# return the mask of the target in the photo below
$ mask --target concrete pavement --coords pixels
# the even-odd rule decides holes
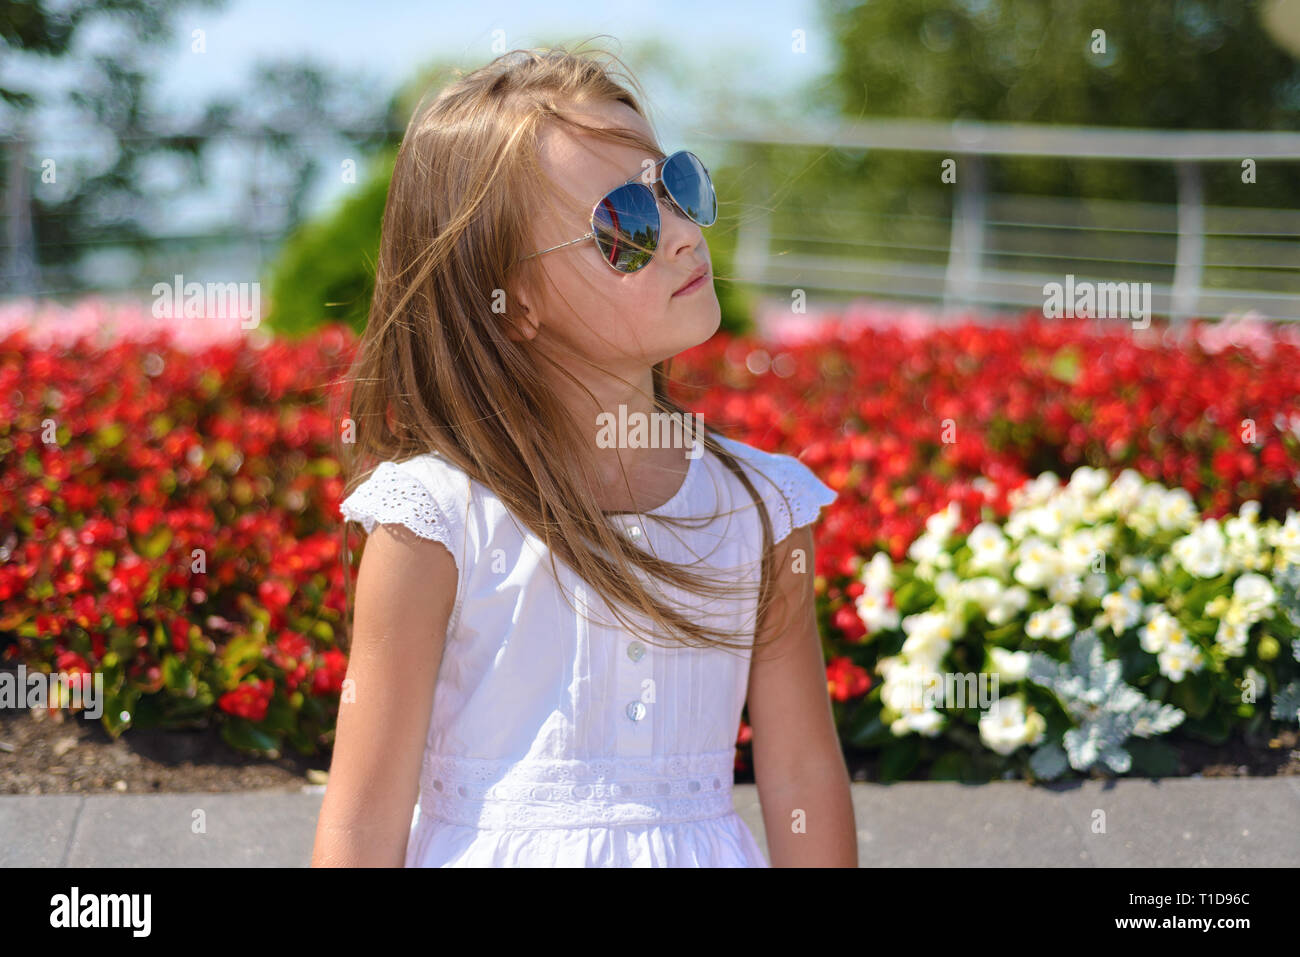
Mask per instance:
[[[852,785],[862,867],[936,866],[947,867],[1026,866],[1107,867],[1152,866],[1294,867],[1300,864],[1300,777],[1090,781],[1046,788],[1011,781],[970,786],[942,781]],[[300,867],[309,865],[323,785],[300,790],[204,793],[0,796],[0,866],[84,867],[123,866],[219,867],[234,866]],[[764,829],[755,785],[736,785],[733,803],[767,854]]]

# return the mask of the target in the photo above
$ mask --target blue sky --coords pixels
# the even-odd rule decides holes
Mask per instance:
[[[372,77],[387,89],[394,89],[433,59],[446,58],[471,68],[495,57],[494,43],[504,42],[506,50],[553,41],[575,42],[599,35],[614,38],[596,41],[619,52],[631,51],[637,43],[655,38],[670,48],[685,74],[713,70],[715,79],[743,94],[765,96],[777,101],[827,70],[832,47],[814,0],[790,0],[757,8],[751,3],[680,0],[592,2],[588,0],[547,0],[543,3],[507,2],[415,2],[411,0],[378,0],[362,3],[339,0],[234,0],[221,10],[186,9],[177,19],[177,35],[171,46],[158,52],[159,68],[166,71],[165,101],[179,105],[199,103],[218,91],[236,89],[256,59],[309,57]],[[672,88],[649,86],[657,121],[671,128],[687,121],[697,105]],[[194,56],[189,50],[194,29],[206,31],[207,56]],[[793,31],[804,30],[807,51],[798,55],[791,51]]]
[[[552,37],[575,39],[605,33],[627,44],[653,36],[677,47],[684,57],[705,61],[727,48],[748,51],[752,58],[744,82],[776,88],[788,87],[822,70],[828,47],[815,3],[807,0],[765,4],[759,12],[752,3],[679,0],[592,2],[588,0],[549,0],[540,4],[521,2],[425,2],[317,0],[235,0],[219,11],[187,10],[177,18],[178,34],[167,87],[178,95],[193,96],[224,86],[259,56],[310,54],[343,66],[365,70],[395,85],[433,56],[449,56],[471,63],[492,58],[491,46],[500,29],[509,48],[534,45]],[[209,54],[224,64],[217,72],[188,56],[189,32],[196,27],[206,30]],[[791,32],[803,28],[809,39],[807,57],[788,56]]]
[[[174,36],[165,44],[141,52],[141,65],[154,74],[157,103],[174,117],[191,118],[218,94],[245,90],[257,61],[309,59],[353,77],[367,78],[386,96],[434,61],[451,61],[464,69],[483,65],[503,49],[588,40],[624,56],[647,89],[650,117],[664,143],[708,152],[707,115],[801,116],[795,91],[824,75],[831,67],[832,45],[815,0],[793,0],[764,4],[678,0],[591,2],[587,0],[424,2],[413,0],[230,0],[219,8],[185,7],[174,16]],[[203,230],[210,223],[226,220],[246,195],[247,161],[234,153],[212,159],[208,189],[193,189],[167,209],[168,222],[155,227],[163,233]],[[53,62],[18,56],[0,65],[0,73],[49,100],[57,90],[75,88],[81,65],[105,39],[93,29],[80,34],[76,56]],[[51,111],[32,132],[36,155],[108,154],[112,143],[85,136],[67,116]],[[350,189],[335,175],[320,177],[309,195],[308,214],[328,208]],[[636,48],[649,40],[663,44],[671,76],[637,71]],[[321,144],[321,161],[328,170],[350,156]],[[200,56],[191,49],[193,31],[202,30],[206,49]],[[794,31],[801,31],[805,49],[794,50]],[[168,182],[168,170],[158,169],[155,182]],[[109,274],[119,268],[114,260],[104,267]]]
[[[637,45],[655,39],[666,47],[676,82],[666,82],[649,71],[636,77],[647,86],[651,116],[664,142],[699,149],[708,134],[701,121],[717,98],[701,88],[724,87],[741,103],[770,103],[769,115],[794,106],[794,91],[828,72],[833,49],[815,0],[789,0],[756,8],[752,3],[678,0],[592,2],[588,0],[421,2],[414,0],[230,0],[220,8],[185,7],[175,17],[173,39],[143,55],[158,80],[154,87],[161,106],[178,116],[191,116],[216,95],[245,89],[254,64],[261,60],[312,60],[352,76],[368,77],[384,94],[393,91],[434,60],[450,60],[467,69],[484,64],[496,55],[495,43],[510,49],[554,41],[576,43],[587,39],[628,57],[635,71]],[[77,64],[75,58],[55,64],[15,62],[0,70],[48,93],[76,83]],[[89,146],[56,116],[49,116],[42,132],[82,147]],[[98,45],[94,32],[86,31],[77,56],[86,58]],[[329,203],[340,190],[327,188],[312,198],[315,209]],[[193,32],[201,29],[207,50],[200,56],[191,50]],[[805,50],[794,51],[794,31],[802,31]]]

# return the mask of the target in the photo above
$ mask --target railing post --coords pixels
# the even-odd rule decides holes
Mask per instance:
[[[982,276],[982,270],[987,197],[983,157],[972,154],[964,154],[957,163],[957,192],[952,213],[949,259],[945,278],[944,313],[950,313],[957,305],[968,306],[973,304],[973,295]]]
[[[767,282],[771,231],[770,193],[768,189],[764,169],[765,158],[758,149],[746,150],[746,158],[753,173],[743,180],[745,189],[734,254],[734,269],[738,281],[758,285]]]
[[[737,276],[741,281],[754,284],[763,284],[767,277],[767,263],[770,247],[770,213],[764,209],[757,209],[752,212],[747,212],[739,223],[735,255]]]
[[[1176,263],[1171,293],[1170,319],[1178,323],[1196,315],[1202,278],[1204,254],[1204,213],[1202,179],[1200,167],[1196,161],[1179,161],[1176,166],[1178,186]]]
[[[11,294],[34,296],[39,286],[39,271],[31,215],[30,184],[26,167],[27,144],[21,133],[7,141],[5,202],[6,242],[9,252],[5,266],[6,285]]]

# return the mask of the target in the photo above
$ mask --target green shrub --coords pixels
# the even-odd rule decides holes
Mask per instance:
[[[390,149],[374,162],[369,175],[337,210],[304,224],[287,240],[273,268],[270,284],[271,305],[266,323],[276,332],[294,335],[305,333],[326,322],[343,322],[359,333],[364,329],[371,299],[382,218],[396,153]]]

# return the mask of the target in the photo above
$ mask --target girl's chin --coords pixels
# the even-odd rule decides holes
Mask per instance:
[[[721,311],[714,300],[714,309],[702,309],[694,313],[679,325],[675,337],[681,344],[680,352],[709,340],[721,327]]]
[[[721,310],[714,297],[707,306],[701,302],[701,308],[676,310],[663,318],[646,337],[646,341],[660,344],[652,353],[662,356],[658,361],[673,357],[710,339],[721,327]]]

